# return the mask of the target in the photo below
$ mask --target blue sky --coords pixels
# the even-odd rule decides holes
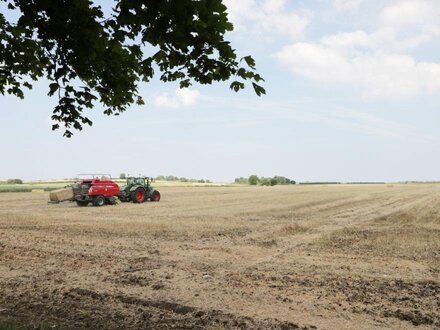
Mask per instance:
[[[46,179],[72,177],[79,173],[93,172],[117,174],[173,175],[231,182],[236,177],[254,174],[265,176],[282,175],[301,181],[371,181],[440,180],[440,132],[438,128],[440,83],[440,2],[433,0],[331,0],[296,1],[274,0],[228,0],[227,5],[236,30],[228,36],[240,55],[252,54],[256,60],[258,70],[265,79],[266,96],[259,98],[249,89],[237,94],[228,90],[228,83],[205,86],[194,85],[188,90],[178,90],[176,85],[157,82],[140,86],[147,105],[134,107],[119,117],[106,117],[99,106],[87,113],[95,124],[67,139],[62,137],[62,131],[52,132],[50,116],[56,100],[47,96],[47,83],[40,80],[22,101],[10,96],[0,96],[0,147],[4,156],[0,164],[0,178]]]

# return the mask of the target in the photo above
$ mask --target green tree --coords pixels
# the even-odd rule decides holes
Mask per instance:
[[[260,183],[263,186],[270,186],[271,184],[270,179],[268,178],[261,178]]]
[[[126,174],[125,173],[121,173],[119,176],[119,179],[124,180],[126,179]]]
[[[257,185],[259,182],[260,181],[257,175],[251,175],[248,179],[248,183],[251,185]]]
[[[8,179],[7,182],[9,184],[23,184],[23,180],[19,179]]]
[[[248,184],[248,178],[240,177],[238,179],[237,177],[234,181],[235,183],[240,184]]]
[[[272,177],[278,182],[276,183],[282,185],[295,184],[295,181],[283,176],[276,176]]]
[[[88,0],[43,1],[39,0],[0,0],[6,4],[11,17],[18,15],[18,21],[8,21],[3,13],[0,14],[0,93],[24,97],[23,88],[32,88],[32,82],[42,78],[48,81],[48,95],[58,97],[58,102],[53,111],[53,129],[65,127],[64,135],[70,138],[73,129],[81,130],[84,124],[92,125],[91,120],[85,116],[84,109],[93,107],[97,102],[103,104],[106,115],[118,115],[134,104],[145,104],[139,92],[139,82],[150,82],[156,72],[163,82],[177,81],[182,89],[188,87],[193,83],[209,84],[234,78],[229,87],[236,92],[245,87],[245,82],[249,81],[257,95],[265,94],[265,90],[258,83],[264,79],[255,71],[255,60],[250,56],[238,57],[235,50],[225,38],[225,33],[234,29],[228,18],[227,9],[221,0],[112,0],[112,10],[107,17],[100,5]]]

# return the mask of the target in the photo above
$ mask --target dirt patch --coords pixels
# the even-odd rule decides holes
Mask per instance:
[[[0,319],[7,318],[31,328],[50,328],[77,329],[96,328],[159,329],[168,328],[191,329],[354,329],[361,324],[363,329],[409,329],[436,329],[440,327],[440,259],[440,203],[435,200],[440,194],[440,185],[393,185],[392,189],[384,185],[257,187],[164,187],[162,202],[139,204],[126,203],[111,207],[76,207],[73,203],[47,205],[48,193],[28,193],[0,194]]]
[[[345,228],[339,231],[334,232],[323,238],[321,242],[324,248],[334,251],[348,252],[352,253],[367,254],[378,256],[391,256],[416,260],[422,260],[431,261],[440,266],[440,241],[436,239],[440,236],[440,229],[419,227],[414,225],[404,225],[406,226],[365,228],[365,226],[358,228]]]
[[[300,326],[291,322],[283,322],[271,319],[259,320],[249,317],[239,316],[229,313],[225,313],[219,310],[205,310],[171,302],[150,300],[120,295],[104,294],[81,288],[74,288],[62,296],[61,300],[55,300],[47,299],[47,295],[43,295],[38,303],[34,294],[29,302],[26,296],[22,296],[25,300],[18,305],[3,310],[0,315],[4,314],[7,310],[10,319],[33,328],[43,328],[83,329],[90,328],[119,329],[122,327],[126,329],[162,329],[166,328],[189,329],[216,329],[220,328],[235,329],[281,329],[285,330],[296,329],[317,329],[313,326]],[[42,299],[46,299],[45,304],[40,303]]]

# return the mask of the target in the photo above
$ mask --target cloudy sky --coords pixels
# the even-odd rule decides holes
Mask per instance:
[[[147,102],[145,106],[133,108],[119,117],[106,117],[98,107],[87,113],[94,122],[93,127],[77,133],[70,139],[63,138],[61,131],[51,132],[50,115],[56,100],[47,97],[47,86],[43,80],[22,101],[11,97],[0,97],[0,146],[3,155],[0,165],[0,179],[12,178],[37,179],[72,177],[79,173],[99,172],[181,176],[226,181],[252,174],[267,176],[282,175],[301,181],[369,181],[440,180],[440,97],[440,1],[434,0],[226,0],[235,31],[228,36],[240,55],[252,54],[256,60],[258,70],[266,80],[267,97],[257,98],[250,89],[237,94],[229,90],[227,83],[208,86],[195,85],[187,90],[179,90],[176,85],[157,82],[142,86],[142,92]]]

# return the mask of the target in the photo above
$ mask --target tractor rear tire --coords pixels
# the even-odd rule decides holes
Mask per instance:
[[[117,203],[116,198],[113,196],[109,197],[106,200],[107,204],[112,205],[116,205]]]
[[[152,202],[159,202],[161,197],[160,193],[158,192],[160,191],[155,190],[152,195],[150,199],[151,199]]]
[[[90,203],[87,201],[76,201],[77,205],[81,207],[85,207]]]
[[[103,206],[105,204],[105,200],[104,196],[100,195],[93,197],[93,205],[96,206]]]
[[[146,199],[146,193],[144,189],[140,187],[131,193],[131,199],[133,203],[143,203]]]

